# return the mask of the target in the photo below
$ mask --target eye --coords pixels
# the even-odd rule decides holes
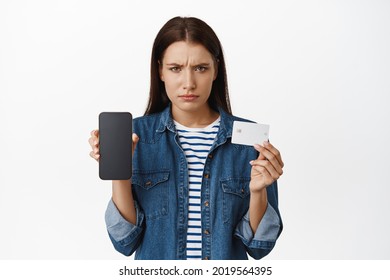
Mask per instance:
[[[170,67],[169,70],[176,73],[181,71],[181,68],[176,66],[172,66],[174,67]]]
[[[205,72],[208,68],[204,66],[197,66],[195,69],[195,71],[200,72]]]

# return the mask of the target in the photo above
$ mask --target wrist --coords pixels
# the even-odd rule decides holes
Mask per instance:
[[[112,180],[112,184],[113,188],[124,188],[126,189],[131,187],[131,179],[127,180]]]
[[[252,204],[263,205],[267,204],[268,200],[266,188],[262,188],[261,190],[251,191],[250,194],[250,200]]]
[[[249,185],[250,193],[252,195],[262,195],[266,194],[266,188],[265,184],[264,186],[255,186],[251,181]]]

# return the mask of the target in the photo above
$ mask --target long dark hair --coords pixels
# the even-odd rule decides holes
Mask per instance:
[[[166,108],[170,102],[167,95],[164,84],[160,79],[159,70],[159,61],[161,61],[165,51],[173,42],[183,41],[201,44],[210,52],[215,62],[217,69],[217,76],[213,83],[210,96],[208,100],[209,105],[213,110],[218,111],[218,107],[220,107],[229,114],[232,114],[231,110],[229,97],[225,62],[221,44],[213,29],[203,21],[197,18],[191,17],[174,17],[167,22],[159,31],[154,41],[151,58],[151,78],[149,98],[145,115],[160,112]]]

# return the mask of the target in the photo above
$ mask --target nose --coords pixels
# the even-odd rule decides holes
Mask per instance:
[[[194,75],[191,70],[186,70],[188,71],[183,71],[185,72],[184,74],[183,89],[188,90],[186,91],[190,90],[195,89],[196,85]]]

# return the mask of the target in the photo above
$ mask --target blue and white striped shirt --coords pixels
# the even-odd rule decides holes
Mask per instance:
[[[186,246],[187,259],[202,259],[202,239],[201,216],[201,184],[205,162],[211,147],[219,130],[220,116],[218,119],[208,126],[203,128],[188,128],[174,121],[181,145],[186,157],[188,166],[189,182],[189,199],[187,239],[187,248]]]

